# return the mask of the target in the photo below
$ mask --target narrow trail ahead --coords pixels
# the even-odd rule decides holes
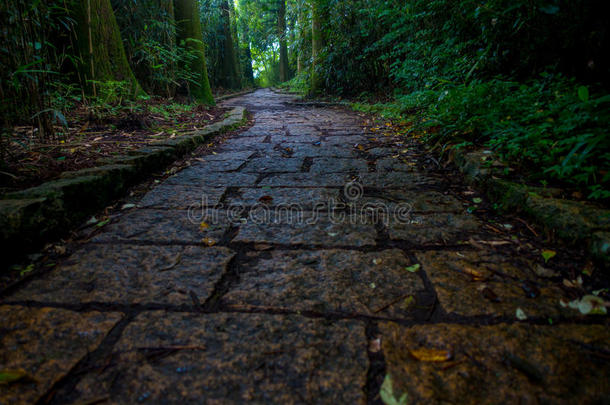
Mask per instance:
[[[0,387],[0,402],[107,403],[308,403],[353,404],[380,403],[380,389],[383,383],[383,398],[396,397],[396,404],[440,402],[576,402],[608,399],[610,335],[606,318],[581,318],[576,310],[561,307],[562,279],[548,269],[527,265],[520,250],[529,241],[516,241],[501,230],[503,222],[492,224],[466,211],[474,194],[447,172],[425,169],[417,144],[407,145],[406,160],[393,158],[396,150],[385,146],[363,127],[361,116],[341,109],[298,105],[291,97],[261,90],[226,103],[245,106],[254,113],[255,126],[230,138],[215,151],[150,191],[135,208],[111,223],[60,266],[4,298],[0,307],[2,367],[24,369],[37,380]]]

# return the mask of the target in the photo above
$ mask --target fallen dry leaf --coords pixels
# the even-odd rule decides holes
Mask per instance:
[[[471,276],[473,281],[482,281],[486,278],[479,272],[469,267],[464,267],[464,269],[463,269],[465,273]]]
[[[436,349],[421,348],[419,349],[409,350],[410,354],[416,359],[420,361],[427,362],[444,362],[450,360],[452,357],[451,351]]]

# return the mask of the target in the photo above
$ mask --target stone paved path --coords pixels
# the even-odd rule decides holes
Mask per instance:
[[[333,404],[458,402],[475,403],[608,402],[610,398],[610,334],[606,317],[584,316],[558,303],[567,293],[561,277],[521,259],[520,245],[480,217],[468,213],[462,186],[442,172],[421,170],[417,146],[408,145],[407,161],[395,158],[396,150],[379,144],[369,148],[371,136],[357,115],[338,109],[296,105],[290,97],[263,90],[231,101],[254,112],[255,126],[227,140],[218,150],[154,188],[136,207],[109,225],[63,264],[4,298],[0,307],[0,368],[23,369],[36,380],[0,386],[0,403],[235,403],[324,403]]]

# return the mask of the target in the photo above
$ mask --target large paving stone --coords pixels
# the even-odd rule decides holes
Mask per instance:
[[[338,201],[340,191],[326,188],[282,188],[260,187],[258,188],[244,188],[239,190],[240,195],[227,199],[227,205],[257,206],[263,206],[276,207],[280,206],[291,207],[297,207],[306,210],[310,209],[316,205],[325,204],[330,207],[331,203]]]
[[[117,222],[106,226],[102,233],[91,239],[95,242],[142,241],[157,243],[200,243],[204,238],[219,241],[234,221],[239,222],[239,215],[238,211],[230,212],[199,207],[195,207],[191,210],[163,210],[143,209],[130,212],[119,218]],[[201,222],[205,222],[208,226],[202,229]]]
[[[377,148],[372,148],[365,151],[370,155],[376,157],[388,157],[395,155],[397,151],[396,150],[395,148],[383,147],[375,147]]]
[[[441,324],[416,326],[408,328],[389,323],[381,326],[384,355],[394,397],[397,401],[404,396],[404,403],[441,404],[452,403],[487,404],[497,403],[534,404],[608,403],[610,399],[610,363],[607,358],[610,351],[610,330],[607,325],[572,325],[538,326],[525,324],[488,326],[474,326]],[[422,361],[425,354],[442,358],[447,353],[452,357],[446,361]]]
[[[368,166],[366,161],[364,160],[352,158],[319,158],[314,160],[313,164],[310,171],[315,174],[336,173],[350,173],[354,172],[359,173],[364,173],[368,172]]]
[[[28,308],[20,306],[0,305],[1,332],[0,337],[0,370],[23,370],[30,377],[10,384],[0,384],[0,404],[17,404],[36,403],[82,359],[90,352],[96,349],[116,323],[121,319],[122,315],[118,313],[85,312],[81,313],[61,309],[43,308]]]
[[[229,161],[234,162],[244,162],[255,153],[252,151],[244,151],[242,152],[230,152],[211,154],[200,157],[196,160],[203,163],[210,162],[225,162]]]
[[[233,143],[220,145],[217,150],[219,154],[236,153],[258,153],[268,151],[273,149],[274,145],[270,143],[264,142],[254,143],[246,145]]]
[[[375,316],[383,316],[395,318],[406,318],[410,316],[415,305],[415,294],[425,289],[419,275],[404,270],[412,264],[399,249],[368,253],[343,250],[321,250],[319,251],[273,251],[270,257],[261,257],[257,264],[241,274],[239,284],[233,287],[223,299],[227,304],[239,307],[268,307]]]
[[[303,159],[291,158],[257,158],[249,161],[245,167],[240,171],[244,173],[299,173],[303,164]]]
[[[423,215],[413,214],[409,211],[409,206],[404,206],[400,212],[394,212],[390,218],[390,223],[388,229],[389,235],[392,240],[402,240],[417,245],[455,243],[465,240],[482,228],[482,224],[476,217],[466,214],[440,213]]]
[[[414,172],[417,168],[408,164],[402,160],[391,158],[387,158],[385,159],[381,159],[376,162],[376,168],[377,172],[383,173],[395,171],[404,172]]]
[[[279,174],[266,177],[258,184],[261,186],[284,187],[340,187],[346,184],[350,179],[349,175],[342,173],[321,174],[303,173],[290,173],[288,174]]]
[[[359,135],[353,134],[355,135],[337,136],[326,136],[324,143],[327,146],[333,146],[349,148],[354,146],[355,144],[365,142],[367,138],[363,135]]]
[[[528,267],[522,264],[513,264],[514,260],[510,255],[481,252],[423,252],[415,254],[436,291],[439,302],[446,312],[466,316],[478,316],[489,315],[515,318],[517,309],[521,309],[528,317],[556,318],[561,315],[567,316],[572,315],[576,316],[579,312],[562,308],[558,302],[563,296],[561,288],[546,280],[538,279]]]
[[[236,187],[251,186],[256,184],[257,176],[252,174],[213,172],[208,172],[200,168],[190,167],[167,179],[163,184],[172,185],[176,185],[194,187]]]
[[[42,277],[34,280],[15,294],[7,298],[7,301],[32,301],[75,304],[86,303],[155,304],[189,305],[193,303],[191,293],[195,294],[202,303],[210,296],[234,255],[232,251],[224,248],[156,246],[91,245],[77,252],[64,264]]]
[[[100,371],[96,370],[86,375],[75,388],[73,395],[82,403],[95,398],[108,397],[110,403],[129,404],[141,402],[170,403],[241,404],[245,403],[272,404],[303,404],[307,403],[330,404],[366,404],[366,396],[364,391],[368,366],[365,331],[362,323],[351,321],[330,322],[299,317],[249,314],[222,314],[200,315],[159,312],[141,314],[127,327],[115,348],[116,360]]]
[[[205,172],[231,172],[236,171],[240,168],[246,164],[246,160],[228,160],[226,161],[215,161],[199,162],[192,164],[191,168],[192,167],[198,170],[201,170]]]
[[[268,136],[273,136],[285,134],[285,130],[274,128],[262,128],[255,125],[255,126],[245,131],[238,135],[240,137],[262,137],[264,138]]]
[[[161,184],[146,194],[138,204],[138,207],[147,208],[180,209],[187,209],[194,206],[213,206],[217,205],[227,188],[221,187],[178,186],[178,185]]]
[[[357,157],[354,151],[348,148],[332,147],[324,147],[313,145],[304,145],[302,146],[297,146],[294,150],[293,157],[310,157],[314,158],[319,157],[335,157],[344,158]]]
[[[358,216],[349,217],[338,214],[333,218],[326,213],[311,213],[296,209],[292,210],[285,210],[267,209],[261,207],[257,210],[251,212],[247,223],[241,225],[238,233],[232,242],[253,243],[266,243],[292,245],[341,246],[370,246],[375,245],[376,231],[374,224]]]
[[[271,142],[275,144],[284,142],[297,143],[311,143],[320,141],[320,137],[317,135],[310,134],[312,135],[293,135],[289,136],[283,135],[271,136]]]
[[[390,172],[385,173],[376,172],[372,173],[366,173],[361,175],[361,182],[365,187],[382,188],[403,188],[408,187],[412,188],[416,187],[420,188],[424,187],[428,187],[441,184],[442,179],[418,173]]]
[[[380,190],[373,193],[366,191],[363,197],[354,202],[358,206],[368,205],[375,206],[379,205],[387,209],[388,212],[394,212],[402,207],[406,208],[410,207],[412,213],[427,212],[464,212],[465,208],[462,202],[452,196],[435,191],[405,190]]]
[[[289,136],[296,136],[298,137],[303,136],[307,136],[316,137],[320,136],[320,131],[316,130],[313,126],[291,125],[289,125],[288,128],[289,132]]]
[[[223,147],[229,148],[233,150],[247,150],[250,146],[262,143],[264,143],[267,138],[262,136],[260,137],[239,137],[231,138],[223,143]]]

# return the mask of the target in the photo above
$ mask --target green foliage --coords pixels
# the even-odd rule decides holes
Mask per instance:
[[[291,92],[302,94],[304,95],[308,92],[310,81],[310,77],[307,71],[305,71],[299,74],[298,74],[290,80],[284,84],[284,87]]]
[[[157,0],[141,0],[137,2],[126,0],[113,0],[113,5],[130,65],[143,88],[149,93],[170,97],[174,95],[176,87],[187,81],[197,81],[196,74],[187,69],[188,64],[192,56],[187,55],[188,51],[176,45],[176,27],[172,2],[161,2]]]
[[[431,136],[432,141],[456,143],[466,142],[487,145],[496,150],[504,159],[529,170],[532,179],[554,179],[577,186],[590,188],[591,198],[606,198],[610,196],[610,139],[607,135],[607,130],[610,126],[610,95],[589,97],[589,88],[576,86],[575,82],[557,75],[545,74],[540,78],[524,84],[498,79],[487,81],[476,81],[439,92],[438,99],[431,104],[427,113],[432,119],[426,125],[437,127],[438,132]]]
[[[2,138],[7,136],[10,126],[17,123],[31,123],[37,128],[39,137],[43,140],[54,136],[54,124],[58,123],[57,118],[64,116],[52,106],[52,84],[62,82],[63,78],[59,73],[62,66],[77,62],[70,39],[70,34],[75,22],[69,17],[66,7],[71,5],[72,1],[30,1],[18,0],[0,2],[0,19],[4,22],[0,34],[0,93],[2,100],[0,107],[0,115]]]

